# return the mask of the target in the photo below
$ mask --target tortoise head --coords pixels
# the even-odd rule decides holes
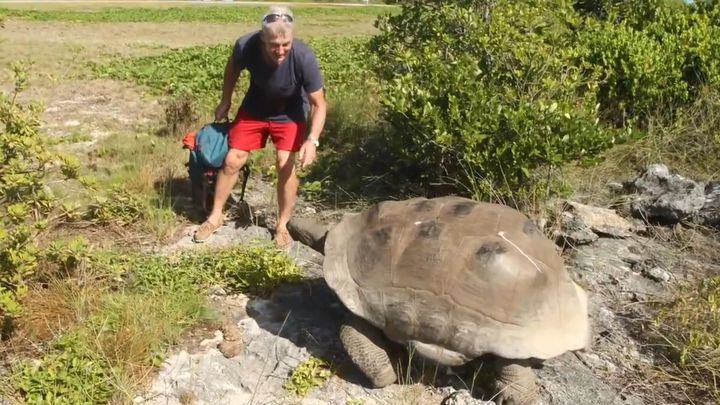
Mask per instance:
[[[292,238],[308,246],[324,255],[325,240],[330,227],[330,226],[319,222],[310,218],[292,218],[287,225],[289,232]]]

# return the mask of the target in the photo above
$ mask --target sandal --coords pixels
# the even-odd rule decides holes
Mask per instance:
[[[204,221],[196,230],[193,235],[193,242],[200,243],[204,242],[212,236],[220,227],[222,223],[216,225],[212,223],[208,220]]]

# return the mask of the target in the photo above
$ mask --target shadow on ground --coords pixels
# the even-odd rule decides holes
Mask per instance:
[[[370,390],[372,386],[360,370],[355,367],[344,350],[339,338],[339,330],[342,318],[348,312],[335,294],[321,277],[302,284],[284,285],[273,292],[272,296],[266,299],[254,298],[247,303],[247,314],[256,321],[259,327],[276,336],[288,340],[298,347],[306,349],[310,355],[330,363],[336,376],[348,383]],[[408,352],[399,345],[391,344],[392,355],[399,364],[396,370],[399,379],[397,384],[410,384],[421,382],[429,386],[442,387],[450,386],[457,389],[477,388],[475,396],[480,397],[484,394],[480,391],[487,379],[487,374],[478,372],[485,359],[473,362],[463,367],[454,368],[438,367],[415,357],[408,363]]]
[[[178,215],[192,222],[199,223],[203,221],[206,215],[204,210],[197,206],[193,201],[192,197],[190,180],[186,177],[173,177],[155,181],[154,188],[159,195],[164,195],[169,202],[173,211]]]

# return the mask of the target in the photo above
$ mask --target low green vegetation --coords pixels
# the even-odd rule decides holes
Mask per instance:
[[[21,19],[35,21],[55,21],[101,23],[134,22],[203,22],[226,23],[255,23],[267,9],[266,5],[250,6],[204,6],[190,6],[163,8],[117,7],[106,7],[80,10],[60,9],[51,10],[38,8],[30,9],[0,8],[0,17],[6,19]],[[294,14],[299,21],[311,21],[317,18],[321,18],[327,21],[346,22],[361,18],[374,19],[378,14],[393,11],[393,7],[366,6],[362,7],[342,7],[301,5],[293,7]]]
[[[93,66],[93,70],[97,76],[121,80],[128,80],[147,87],[155,95],[174,97],[190,96],[195,99],[198,108],[213,109],[217,104],[222,83],[224,67],[232,51],[232,43],[213,46],[199,46],[172,50],[162,54],[135,58],[122,58]],[[362,94],[369,76],[365,71],[363,63],[364,58],[363,49],[367,39],[361,37],[332,40],[318,38],[307,41],[318,57],[326,84],[328,96],[331,100]],[[243,72],[237,87],[238,94],[244,92],[248,84],[247,72]]]
[[[205,304],[206,291],[213,286],[221,286],[231,291],[265,295],[281,283],[296,282],[301,279],[301,272],[288,257],[268,245],[251,245],[216,251],[206,250],[180,253],[174,256],[159,256],[121,251],[95,251],[76,241],[71,244],[53,246],[54,255],[46,255],[44,267],[54,266],[58,271],[52,272],[54,280],[46,290],[32,295],[29,310],[41,308],[47,299],[61,308],[46,308],[43,312],[18,322],[18,328],[40,333],[38,329],[48,328],[57,319],[66,319],[63,329],[50,333],[50,345],[39,360],[29,360],[16,366],[12,378],[15,389],[27,403],[106,403],[112,399],[130,400],[152,370],[161,364],[167,347],[175,341],[185,329],[200,321],[211,319],[213,315]],[[86,291],[79,294],[78,287],[67,288],[76,284],[75,279],[88,283],[95,293],[94,297]],[[79,297],[92,298],[78,301]]]
[[[333,375],[328,364],[324,360],[312,357],[307,360],[297,365],[293,370],[284,387],[298,396],[303,397],[312,389],[320,386],[324,383]]]

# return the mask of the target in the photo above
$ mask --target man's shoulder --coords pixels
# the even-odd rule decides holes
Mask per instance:
[[[254,31],[248,33],[241,36],[236,40],[236,44],[240,45],[240,46],[244,47],[250,44],[257,43],[258,40],[259,42],[260,36],[260,31]]]
[[[304,59],[307,58],[316,58],[315,54],[313,50],[307,43],[302,40],[298,39],[293,39],[293,48],[296,55],[297,56]]]

